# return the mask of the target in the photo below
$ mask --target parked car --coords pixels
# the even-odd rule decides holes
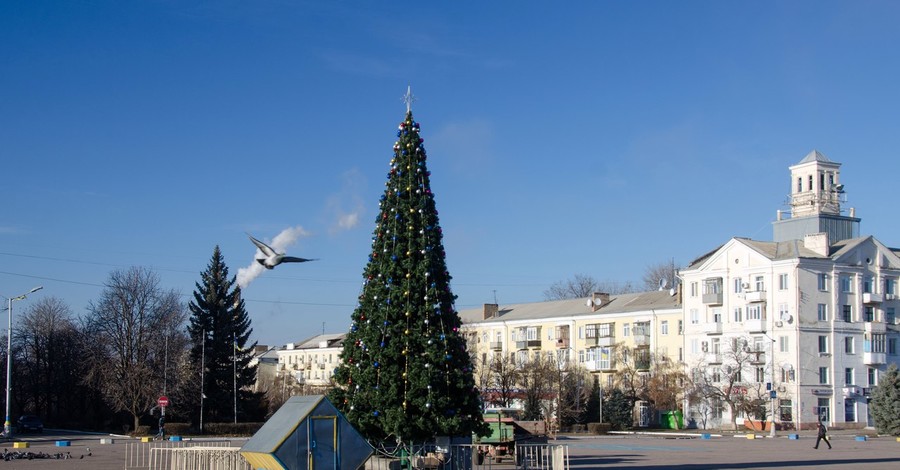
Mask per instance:
[[[42,433],[44,427],[42,422],[40,418],[34,415],[23,415],[19,417],[17,424],[17,432],[20,433],[29,432],[33,432]]]

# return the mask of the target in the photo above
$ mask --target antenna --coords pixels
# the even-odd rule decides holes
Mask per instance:
[[[325,322],[322,322],[322,335],[325,335]]]
[[[497,292],[495,288],[493,291],[492,289],[493,295],[494,304],[498,304],[496,292]]]

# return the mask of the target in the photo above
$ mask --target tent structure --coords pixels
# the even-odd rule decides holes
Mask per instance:
[[[337,409],[322,395],[293,396],[241,447],[241,455],[256,469],[279,470],[355,470],[365,463],[373,452],[372,448]]]

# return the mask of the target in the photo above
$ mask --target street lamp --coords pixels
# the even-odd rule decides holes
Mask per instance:
[[[27,295],[33,293],[42,289],[42,286],[36,286],[26,293],[12,297],[7,297],[8,303],[8,328],[7,337],[8,341],[7,348],[7,368],[6,391],[6,398],[5,419],[3,435],[8,438],[12,436],[11,417],[10,415],[12,371],[12,352],[11,348],[12,340],[12,318],[13,314],[12,307],[12,302],[26,299]]]

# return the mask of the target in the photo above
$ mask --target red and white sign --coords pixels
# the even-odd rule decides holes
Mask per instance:
[[[164,408],[168,406],[169,406],[169,401],[168,397],[164,396],[162,396],[158,398],[158,404],[159,406]]]

